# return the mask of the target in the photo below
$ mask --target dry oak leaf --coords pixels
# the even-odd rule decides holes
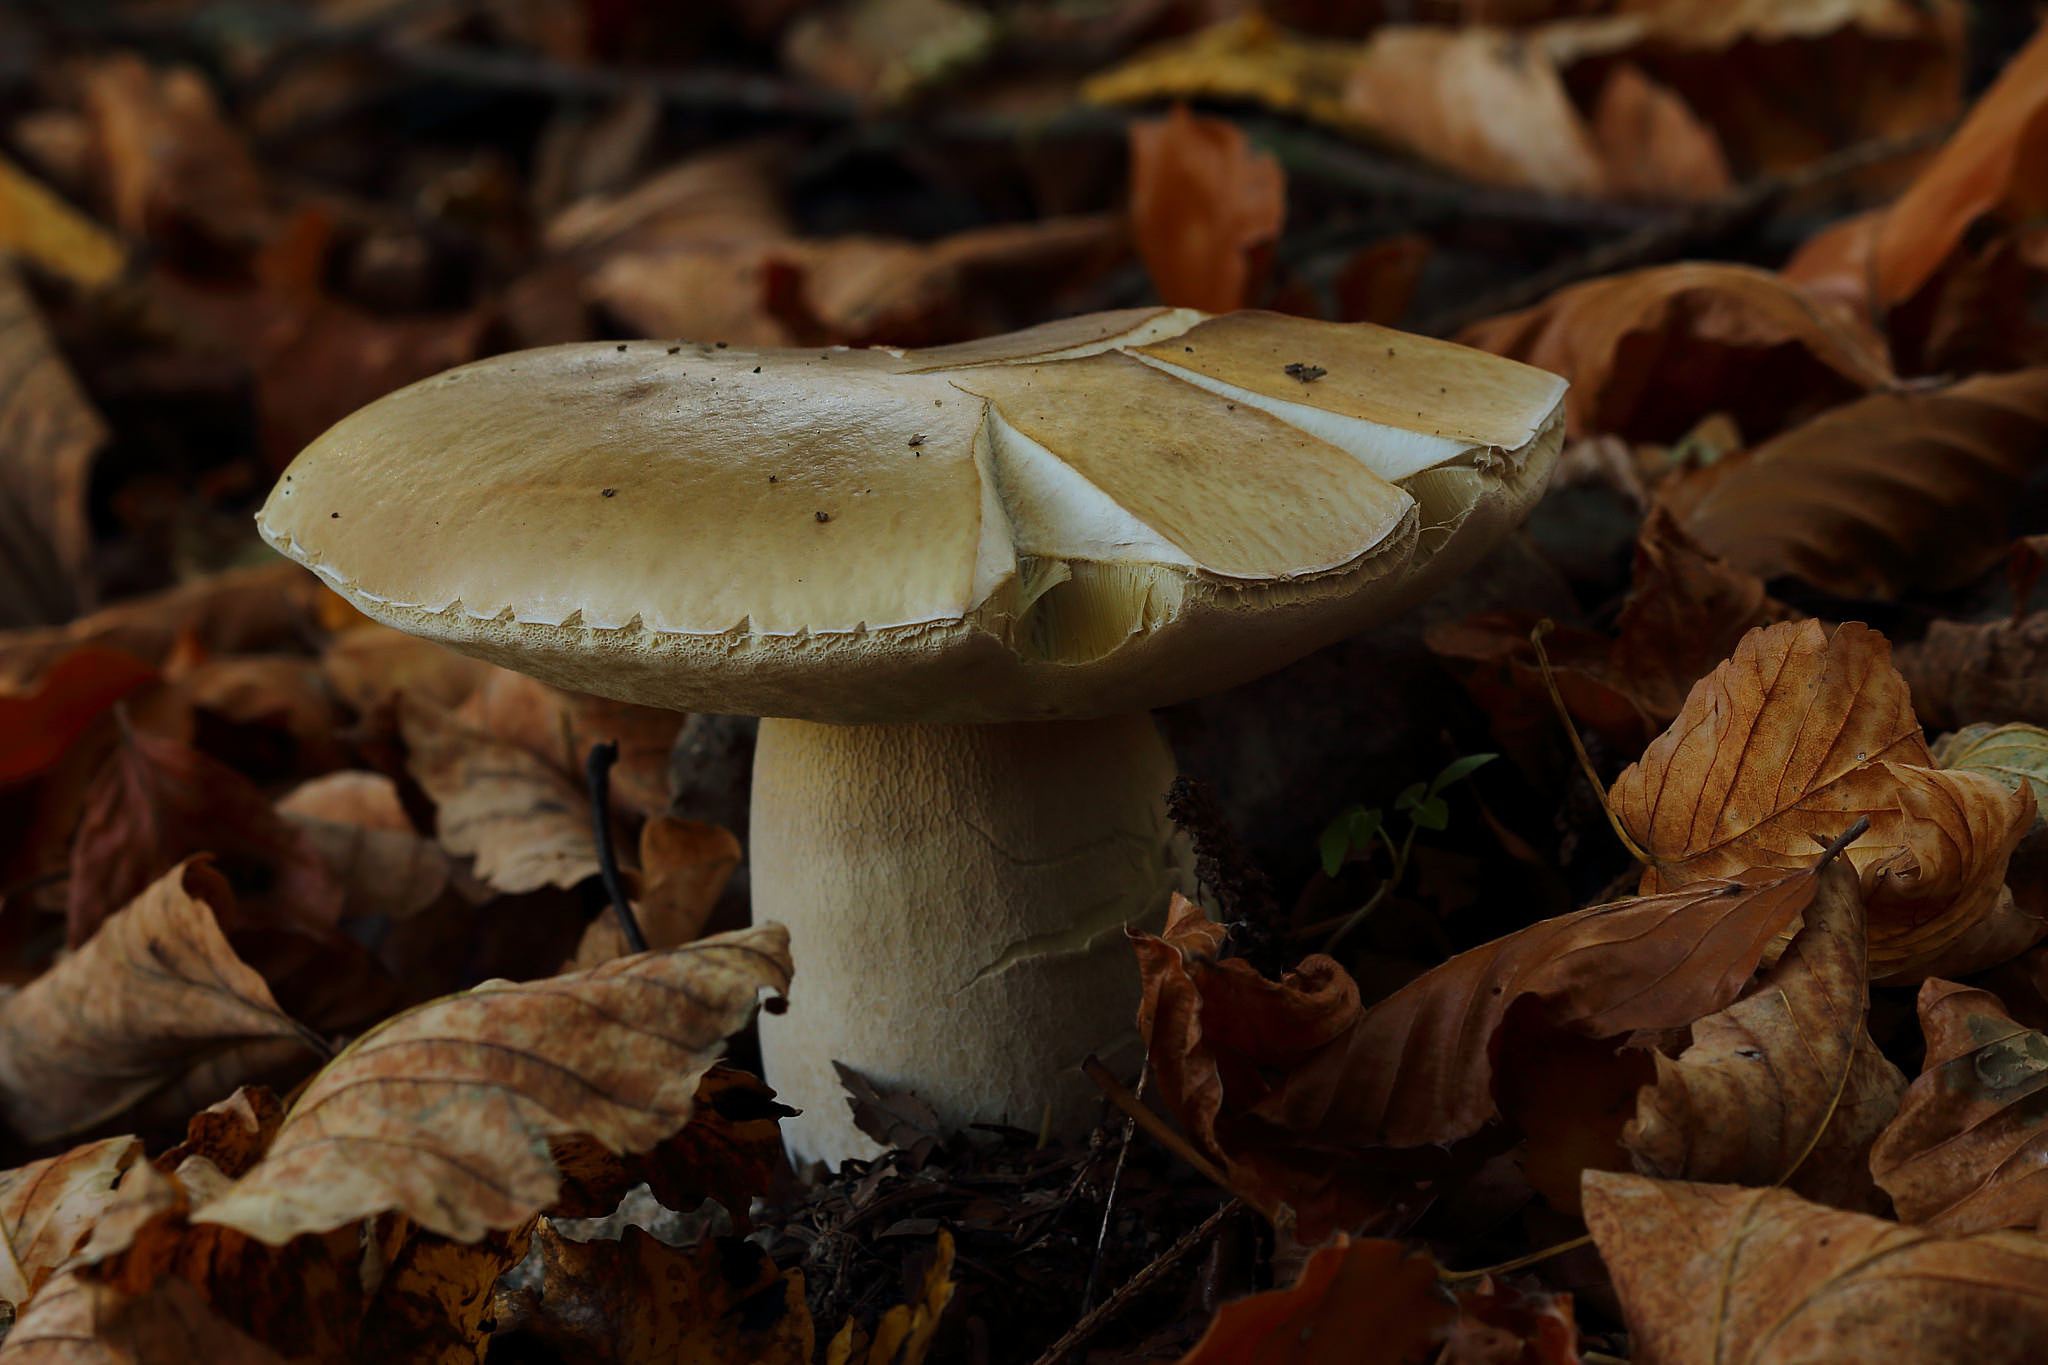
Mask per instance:
[[[1869,1173],[1869,1147],[1897,1110],[1906,1079],[1876,1048],[1867,1031],[1868,966],[1860,888],[1854,871],[1837,858],[1820,873],[1818,892],[1802,927],[1778,961],[1736,1003],[1691,1025],[1691,1044],[1676,1060],[1653,1052],[1657,1080],[1637,1093],[1634,1118],[1621,1136],[1640,1172],[1663,1178],[1751,1185],[1781,1184],[1824,1203],[1876,1213],[1885,1212]]]
[[[1564,289],[1531,308],[1474,324],[1458,340],[1559,373],[1570,381],[1566,415],[1572,435],[1613,434],[1637,440],[1674,441],[1712,413],[1729,411],[1745,434],[1772,434],[1806,414],[1896,383],[1882,337],[1855,312],[1807,293],[1772,272],[1733,264],[1681,263],[1606,276]]]
[[[1525,1000],[1547,1024],[1584,1038],[1618,1038],[1636,1031],[1684,1027],[1736,999],[1774,942],[1812,904],[1818,879],[1808,871],[1704,882],[1667,893],[1596,906],[1550,919],[1450,959],[1370,1009],[1361,1009],[1356,983],[1332,958],[1311,955],[1276,983],[1239,960],[1217,960],[1223,932],[1189,902],[1176,900],[1163,936],[1133,935],[1143,988],[1139,1020],[1161,1095],[1189,1134],[1224,1163],[1233,1187],[1262,1209],[1286,1202],[1296,1209],[1304,1236],[1351,1224],[1373,1211],[1372,1190],[1352,1188],[1361,1149],[1454,1143],[1500,1117],[1494,1092],[1496,1055],[1509,1011]]]
[[[209,1063],[231,1058],[244,1045],[295,1041],[321,1054],[326,1047],[281,1011],[261,977],[233,954],[218,921],[234,918],[234,898],[224,879],[200,858],[179,865],[106,921],[92,939],[24,988],[0,1000],[0,1115],[20,1139],[32,1143],[48,1142],[104,1122]]]
[[[1871,819],[1870,831],[1850,845],[1847,856],[1864,879],[1873,979],[1912,978],[1969,935],[2000,901],[2009,856],[2033,820],[2032,798],[1977,774],[1935,769],[1904,681],[1890,665],[1889,646],[1880,634],[1854,622],[1829,629],[1809,621],[1768,626],[1747,634],[1730,659],[1695,686],[1677,720],[1614,782],[1607,799],[1618,821],[1649,858],[1640,886],[1645,895],[1703,877],[1810,866],[1818,850],[1862,816]]]
[[[1224,1304],[1196,1346],[1180,1359],[1179,1365],[1376,1365],[1413,1365],[1437,1359],[1437,1347],[1457,1315],[1451,1301],[1439,1288],[1437,1268],[1429,1256],[1385,1239],[1354,1240],[1341,1235],[1309,1256],[1293,1285]]]
[[[112,1200],[117,1179],[143,1154],[140,1140],[131,1136],[105,1138],[0,1174],[0,1266],[0,1300],[17,1306],[27,1301],[88,1236],[99,1215]]]
[[[536,1235],[541,1284],[520,1319],[521,1335],[539,1338],[561,1358],[599,1365],[724,1365],[743,1361],[761,1365],[812,1365],[815,1333],[800,1270],[779,1271],[757,1245],[732,1238],[706,1238],[693,1247],[669,1247],[637,1227],[628,1226],[618,1240],[574,1241],[544,1220]]]
[[[1975,1365],[2030,1365],[2048,1355],[2048,1241],[2011,1231],[1949,1236],[1813,1204],[1783,1190],[1657,1181],[1633,1175],[1588,1172],[1583,1180],[1587,1223],[1613,1278],[1631,1333],[1631,1359],[1643,1365],[1770,1365],[1820,1361],[1969,1362]]]
[[[343,916],[345,891],[313,841],[279,815],[250,780],[204,752],[128,729],[93,781],[72,845],[67,900],[68,942],[75,947],[89,940],[103,920],[182,860],[203,852],[214,856],[219,872],[242,893],[240,903],[249,920],[269,927],[292,928],[316,937],[327,935]]]
[[[60,1275],[29,1304],[0,1347],[0,1365],[230,1365],[284,1365],[286,1360],[217,1316],[197,1290],[183,1280],[167,1279],[138,1295],[130,1295],[75,1270]]]
[[[790,971],[786,931],[772,923],[606,964],[586,972],[520,984],[494,982],[408,1010],[358,1038],[302,1090],[264,1159],[225,1195],[196,1212],[195,1221],[232,1227],[273,1245],[392,1210],[440,1235],[464,1241],[520,1224],[554,1200],[562,1181],[547,1147],[550,1139],[582,1134],[615,1151],[640,1151],[654,1146],[690,1121],[697,1084],[729,1036],[750,1022],[762,992],[786,992]]]
[[[7,257],[0,253],[0,537],[9,551],[0,568],[0,627],[26,627],[66,621],[92,605],[93,566],[88,497],[93,462],[109,431],[62,359],[55,342]]]
[[[1251,306],[1264,283],[1286,211],[1285,177],[1272,154],[1253,151],[1246,136],[1230,121],[1195,116],[1177,105],[1164,120],[1137,120],[1130,125],[1130,208],[1135,244],[1162,302],[1220,313]]]
[[[1941,388],[1872,395],[1822,414],[1747,452],[1681,476],[1662,490],[1691,534],[1713,554],[1765,579],[1791,574],[1839,597],[1895,598],[1913,591],[1943,591],[1961,586],[2004,562],[2027,486],[2048,460],[2048,368],[1967,379]]]
[[[1891,1194],[1900,1219],[1944,1232],[1967,1233],[1999,1228],[2040,1228],[2048,1218],[2048,1047],[2048,1036],[2017,1023],[1992,992],[1931,978],[1921,986],[1918,1004],[1927,1050],[1922,1072],[1907,1092],[1903,1106],[1872,1152],[1870,1166],[1878,1182]]]
[[[568,889],[600,871],[590,809],[582,786],[530,751],[461,725],[451,714],[409,695],[400,700],[401,729],[407,748],[406,767],[437,806],[437,838],[451,854],[475,857],[477,875],[499,891],[518,894],[550,886]]]

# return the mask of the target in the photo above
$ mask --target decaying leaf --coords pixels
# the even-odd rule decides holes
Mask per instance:
[[[201,1158],[227,1179],[238,1178],[256,1163],[268,1147],[283,1119],[284,1107],[272,1090],[260,1085],[239,1087],[230,1097],[212,1104],[189,1120],[184,1140],[154,1157],[152,1163],[159,1171],[177,1173],[188,1159]]]
[[[384,1219],[375,1224],[384,1234],[373,1254],[379,1258],[381,1273],[366,1289],[362,1333],[353,1350],[355,1360],[414,1360],[424,1365],[472,1365],[486,1355],[494,1325],[491,1314],[496,1282],[525,1258],[540,1221],[534,1218],[508,1231],[490,1233],[472,1241],[453,1241],[426,1233],[405,1219]]]
[[[449,853],[475,857],[477,875],[500,891],[517,894],[549,886],[569,888],[599,871],[590,807],[581,786],[532,752],[467,728],[431,704],[408,696],[401,703],[400,715],[407,748],[407,768],[438,806],[437,837]]]
[[[1656,1181],[1633,1175],[1588,1172],[1584,1195],[1588,1225],[1615,1282],[1630,1327],[1633,1359],[1664,1365],[1760,1365],[1815,1360],[1968,1361],[2007,1365],[2036,1361],[2048,1347],[2048,1242],[2014,1231],[1952,1236],[1814,1205],[1784,1190]]]
[[[278,802],[277,811],[319,852],[343,893],[342,919],[377,917],[404,920],[432,906],[451,885],[450,858],[435,842],[417,834],[403,810],[395,782],[380,773],[346,770],[330,773],[299,787]]]
[[[640,894],[633,903],[647,946],[658,948],[675,947],[700,935],[742,855],[738,840],[722,826],[658,816],[642,826],[640,837]],[[571,962],[572,969],[590,966],[629,951],[615,915],[604,914],[590,922]]]
[[[212,1365],[285,1365],[283,1358],[222,1320],[187,1282],[170,1279],[139,1295],[130,1295],[76,1272],[66,1272],[35,1297],[0,1347],[0,1361],[8,1365],[188,1365],[197,1360]]]
[[[1608,433],[1643,440],[1675,440],[1710,413],[1727,411],[1750,437],[1773,434],[1803,416],[1895,382],[1883,340],[1866,320],[1849,309],[1806,293],[1775,274],[1745,266],[1688,262],[1613,275],[1566,288],[1530,309],[1478,323],[1458,339],[1563,375],[1571,381],[1566,414],[1573,435]]]
[[[1890,1194],[1901,1219],[1952,1234],[2002,1228],[2037,1228],[2048,1220],[2048,1115],[2041,1098],[2048,1090],[2048,1036],[2017,1023],[1993,993],[1934,978],[1922,984],[1918,1004],[1928,1050],[1922,1072],[1907,1092],[1902,1107],[1871,1153],[1871,1170]]]
[[[63,622],[93,604],[92,544],[87,501],[93,460],[108,437],[106,426],[63,361],[32,300],[4,256],[0,254],[0,530],[9,551],[0,564],[0,628]]]
[[[1915,707],[1923,721],[1940,726],[1958,726],[1970,723],[2022,722],[2048,725],[2048,611],[1978,624],[1949,620],[1934,621],[1920,641],[1900,645],[1897,665],[1910,684]]]
[[[1792,574],[1837,596],[1893,598],[1911,590],[1938,591],[1959,587],[2001,563],[2014,530],[2011,521],[2048,449],[2048,368],[1977,377],[1936,389],[1877,394],[1829,411],[1744,454],[1724,458],[1667,486],[1687,530],[1710,551],[1765,579]]]
[[[321,664],[329,684],[343,703],[359,713],[369,713],[391,705],[401,694],[410,696],[452,712],[496,674],[493,666],[435,643],[366,620],[341,632],[322,652]]]
[[[359,1038],[300,1093],[263,1162],[194,1219],[233,1228],[275,1245],[301,1232],[324,1231],[379,1212],[396,1211],[437,1234],[464,1240],[518,1225],[552,1201],[561,1183],[546,1140],[581,1133],[616,1151],[644,1151],[690,1121],[697,1083],[728,1037],[751,1020],[761,992],[786,990],[791,969],[782,927],[767,925],[528,984],[493,983],[407,1011]]]
[[[1875,1213],[1883,1211],[1869,1173],[1869,1146],[1897,1110],[1906,1079],[1874,1046],[1867,1031],[1868,967],[1860,888],[1853,870],[1838,860],[1825,868],[1805,922],[1777,963],[1734,1004],[1691,1025],[1691,1046],[1675,1060],[1653,1052],[1657,1081],[1638,1092],[1634,1119],[1622,1137],[1642,1173],[1664,1178],[1752,1185],[1783,1184],[1823,1203]]]
[[[1937,738],[1931,749],[1936,760],[1943,768],[1967,770],[1991,775],[2013,790],[2026,785],[2034,794],[2037,814],[2048,807],[2048,731],[2039,726],[2021,723],[1995,725],[1979,723]]]
[[[1283,226],[1286,204],[1284,174],[1271,154],[1254,152],[1244,134],[1232,122],[1195,116],[1178,106],[1163,120],[1134,122],[1130,128],[1132,229],[1138,251],[1163,303],[1221,313],[1254,305],[1271,263],[1272,250]]]
[[[455,713],[468,726],[536,753],[574,781],[583,782],[589,750],[600,742],[618,744],[619,756],[610,773],[610,796],[614,808],[652,819],[667,811],[669,755],[685,717],[682,713],[566,691],[506,669],[490,669]]]
[[[1163,936],[1134,935],[1144,989],[1139,1018],[1161,1095],[1190,1135],[1223,1162],[1235,1188],[1260,1207],[1293,1204],[1306,1237],[1329,1225],[1353,1225],[1372,1212],[1370,1194],[1347,1189],[1362,1149],[1448,1144],[1475,1133],[1498,1116],[1494,1094],[1495,1055],[1509,1011],[1525,1000],[1551,1028],[1599,1040],[1687,1025],[1735,1000],[1773,943],[1813,903],[1818,878],[1806,871],[1714,881],[1561,915],[1454,957],[1369,1009],[1361,1009],[1356,984],[1332,958],[1312,955],[1275,983],[1238,959],[1216,961],[1222,931],[1186,901],[1177,901]]]
[[[671,1248],[637,1227],[627,1227],[618,1241],[571,1241],[544,1220],[537,1235],[543,1290],[520,1326],[566,1358],[602,1365],[723,1365],[741,1360],[766,1365],[812,1365],[815,1333],[800,1271],[779,1272],[756,1245],[734,1239],[706,1239],[693,1247]]]
[[[1830,630],[1812,621],[1766,627],[1748,634],[1731,658],[1696,686],[1676,722],[1612,786],[1608,800],[1620,823],[1652,860],[1641,880],[1646,895],[1704,876],[1810,865],[1817,850],[1860,817],[1871,819],[1870,832],[1849,846],[1848,856],[1864,880],[1874,979],[1908,978],[1944,958],[1999,902],[2009,855],[2033,820],[2032,798],[1975,773],[1936,769],[1884,637],[1853,622]]]
[[[1430,1361],[1456,1313],[1448,1296],[1439,1289],[1436,1268],[1430,1258],[1391,1240],[1339,1237],[1311,1254],[1293,1285],[1224,1304],[1195,1348],[1181,1358],[1180,1365],[1259,1365],[1280,1359],[1318,1365],[1368,1361],[1383,1365]]]
[[[219,872],[238,890],[240,907],[255,922],[324,936],[342,917],[345,890],[313,842],[279,815],[249,779],[196,748],[128,730],[93,782],[73,843],[67,906],[69,941],[74,947],[87,941],[107,917],[182,860],[201,853],[213,855]]]
[[[237,958],[220,931],[218,918],[235,914],[233,896],[224,880],[201,859],[179,865],[105,922],[91,940],[29,985],[0,1001],[0,1113],[21,1140],[50,1141],[109,1119],[180,1077],[249,1043],[290,1040],[323,1049],[278,1008],[262,978]]]
[[[0,1300],[17,1306],[27,1301],[88,1236],[99,1214],[111,1200],[118,1177],[141,1155],[141,1141],[131,1136],[109,1137],[0,1174],[0,1259]]]

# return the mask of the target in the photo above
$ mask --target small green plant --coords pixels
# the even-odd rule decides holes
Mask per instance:
[[[1318,841],[1324,875],[1334,878],[1348,862],[1372,857],[1376,842],[1385,846],[1392,860],[1392,868],[1365,903],[1338,922],[1323,948],[1331,950],[1358,924],[1362,922],[1404,878],[1417,831],[1426,829],[1438,833],[1448,828],[1450,808],[1442,793],[1499,756],[1491,752],[1462,756],[1449,763],[1428,783],[1417,782],[1404,789],[1393,802],[1394,811],[1407,817],[1407,828],[1398,841],[1389,833],[1387,815],[1379,808],[1354,805],[1340,812],[1323,830]]]

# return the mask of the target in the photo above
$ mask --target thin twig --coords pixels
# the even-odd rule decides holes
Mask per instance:
[[[1606,786],[1601,780],[1556,682],[1554,671],[1542,640],[1555,626],[1549,618],[1544,618],[1533,627],[1529,637],[1537,659],[1540,675],[1586,779],[1591,786],[1606,818],[1618,840],[1632,857],[1646,866],[1654,865],[1659,861],[1636,842],[1613,809]]]
[[[1240,1198],[1232,1198],[1220,1207],[1117,1289],[1100,1307],[1089,1312],[1040,1356],[1034,1365],[1056,1365],[1197,1246],[1206,1241],[1229,1216],[1245,1206]]]
[[[1113,1104],[1127,1115],[1150,1136],[1218,1187],[1226,1190],[1230,1188],[1223,1173],[1123,1085],[1098,1058],[1091,1055],[1083,1064],[1082,1070]]]
[[[1093,1306],[1121,1177],[1136,1128],[1136,1120],[1127,1115],[1120,1145],[1103,1205],[1101,1226],[1081,1300],[1081,1309],[1084,1316]],[[1133,1094],[1133,1099],[1141,1102],[1149,1078],[1150,1066],[1148,1057],[1143,1066]]]
[[[619,755],[619,746],[614,740],[594,744],[588,756],[586,770],[601,879],[628,948],[635,954],[648,951],[648,945],[624,891],[611,833],[609,805],[609,774]]]
[[[1721,238],[1768,214],[1781,201],[1885,162],[1910,156],[1944,142],[1954,128],[1952,123],[1900,135],[1866,140],[1782,174],[1761,177],[1717,200],[1688,209],[1675,217],[1647,223],[1616,239],[1599,244],[1470,302],[1427,319],[1421,330],[1432,335],[1451,335],[1478,321],[1529,306],[1560,289],[1580,281],[1683,256],[1705,242]]]

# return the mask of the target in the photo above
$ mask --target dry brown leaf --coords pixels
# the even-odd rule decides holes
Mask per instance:
[[[1654,1181],[1640,1176],[1589,1172],[1584,1180],[1587,1221],[1622,1301],[1631,1335],[1631,1357],[1648,1365],[1777,1365],[1797,1361],[1969,1361],[1979,1365],[2028,1365],[2048,1353],[2048,1241],[2010,1231],[1950,1237],[1812,1204],[1784,1190]]]
[[[1959,587],[2004,562],[2015,527],[2010,524],[2048,448],[2048,368],[1968,379],[1939,389],[1875,394],[1821,415],[1744,454],[1728,457],[1665,486],[1688,531],[1712,552],[1765,579],[1790,573],[1836,596],[1893,598],[1913,591],[1942,591]]]
[[[282,1120],[285,1109],[275,1094],[264,1085],[239,1087],[232,1095],[207,1107],[188,1121],[185,1139],[151,1159],[158,1171],[176,1173],[188,1159],[204,1159],[216,1172],[229,1179],[237,1178],[251,1168],[267,1149]]]
[[[1979,722],[2048,724],[2048,611],[1981,623],[1937,619],[1920,641],[1898,645],[1898,668],[1910,685],[1914,705],[1923,721],[1944,728]]]
[[[616,1151],[644,1151],[689,1122],[696,1085],[728,1037],[751,1020],[761,992],[787,990],[790,966],[782,927],[767,925],[610,963],[587,972],[524,984],[496,982],[410,1010],[362,1036],[302,1090],[265,1158],[226,1195],[197,1212],[194,1220],[234,1228],[271,1244],[392,1210],[438,1234],[463,1240],[522,1223],[555,1198],[561,1175],[548,1155],[547,1139],[581,1133]]]
[[[589,750],[601,741],[619,744],[619,757],[610,774],[610,795],[614,807],[648,819],[667,811],[670,750],[685,719],[684,713],[637,705],[551,687],[525,674],[493,668],[454,712],[462,723],[538,754],[571,780],[583,783]]]
[[[407,769],[437,805],[437,839],[452,855],[474,857],[478,876],[500,891],[516,894],[551,886],[568,889],[599,872],[592,815],[582,786],[530,751],[461,725],[451,714],[409,695],[400,701],[401,730],[407,744]]]
[[[276,809],[320,854],[343,891],[343,919],[379,916],[393,920],[408,919],[432,906],[450,886],[452,870],[448,856],[436,843],[417,834],[404,810],[395,781],[382,773],[346,769],[311,780],[279,800]]]
[[[2048,1088],[2048,1036],[2017,1023],[1992,992],[1931,978],[1921,986],[1918,1005],[1927,1051],[1922,1071],[1906,1094],[1904,1104],[1871,1153],[1870,1166],[1877,1180],[1892,1196],[1900,1219],[1948,1233],[1968,1233],[2000,1228],[2041,1228],[2048,1220],[2048,1120],[2040,1098]]]
[[[637,1227],[627,1227],[619,1240],[572,1241],[544,1221],[536,1237],[542,1286],[519,1325],[564,1358],[599,1365],[722,1365],[743,1361],[766,1365],[811,1365],[816,1337],[800,1270],[780,1271],[755,1244],[728,1238],[707,1238],[693,1247],[671,1248]]]
[[[198,1292],[182,1280],[168,1280],[141,1295],[129,1295],[74,1271],[60,1276],[31,1302],[0,1348],[0,1361],[7,1365],[190,1365],[197,1360],[212,1365],[283,1365],[285,1360],[216,1316]]]
[[[1864,816],[1872,827],[1849,847],[1848,856],[1864,880],[1874,980],[1914,978],[1973,930],[2000,900],[2007,861],[2034,818],[2031,798],[1974,773],[1935,770],[1904,681],[1890,665],[1889,645],[1876,632],[1852,622],[1830,630],[1812,621],[1764,627],[1747,635],[1729,660],[1695,687],[1679,717],[1611,787],[1608,800],[1622,827],[1651,858],[1641,881],[1645,895],[1705,876],[1810,866],[1819,849]]]
[[[410,695],[448,711],[458,707],[500,669],[430,641],[377,624],[364,623],[343,631],[324,650],[320,662],[329,684],[339,699],[358,713],[368,713],[393,704],[400,695]]]
[[[1867,1031],[1868,966],[1860,888],[1854,871],[1838,860],[1821,873],[1819,890],[1802,926],[1779,961],[1734,1004],[1691,1025],[1691,1045],[1675,1060],[1655,1052],[1656,1082],[1637,1093],[1634,1119],[1621,1137],[1642,1173],[1663,1178],[1755,1185],[1781,1184],[1824,1203],[1876,1213],[1885,1211],[1869,1171],[1869,1147],[1897,1109],[1906,1079],[1874,1046]]]
[[[0,255],[14,256],[88,290],[106,284],[123,270],[126,254],[118,240],[5,157],[0,157]]]
[[[1134,241],[1160,299],[1167,304],[1219,313],[1252,306],[1265,282],[1286,212],[1285,176],[1270,153],[1255,152],[1242,132],[1230,121],[1194,116],[1178,105],[1165,119],[1134,121],[1130,126],[1130,208]]]
[[[92,545],[87,502],[93,461],[108,435],[106,426],[66,366],[31,299],[4,255],[0,255],[0,535],[9,549],[0,571],[0,627],[22,627],[65,621],[93,605]]]
[[[1675,440],[1712,413],[1727,411],[1751,437],[1774,433],[1809,413],[1896,383],[1883,340],[1864,318],[1761,269],[1729,264],[1684,262],[1602,277],[1560,291],[1532,308],[1476,324],[1461,333],[1460,341],[1559,373],[1571,381],[1566,414],[1573,435],[1614,434],[1638,440]]]
[[[203,76],[189,67],[155,72],[134,54],[120,53],[95,63],[84,75],[85,108],[95,139],[103,190],[114,223],[131,236],[159,241],[184,254],[247,248],[265,241],[275,226],[266,183],[241,134],[225,119]]]
[[[1387,1239],[1355,1240],[1341,1235],[1309,1256],[1293,1285],[1223,1304],[1200,1340],[1180,1361],[1180,1365],[1258,1365],[1285,1360],[1303,1365],[1405,1365],[1432,1360],[1457,1311],[1439,1288],[1436,1268],[1430,1257]]]
[[[784,67],[812,82],[881,106],[898,103],[971,67],[994,51],[1000,30],[995,19],[983,9],[953,0],[851,0],[844,4],[803,12],[785,33],[780,51]]]
[[[241,895],[238,902],[252,923],[326,936],[342,916],[345,891],[312,841],[278,815],[255,785],[230,767],[197,750],[135,731],[126,731],[95,779],[73,841],[67,903],[69,943],[83,944],[106,918],[179,862],[200,852],[215,855],[219,871]]]
[[[30,684],[18,689],[0,683],[0,784],[36,776],[57,765],[79,739],[119,701],[157,679],[156,669],[125,651],[85,643],[61,654]]]
[[[209,728],[209,747],[218,755],[234,758],[243,768],[263,773],[308,774],[329,771],[346,763],[349,756],[339,733],[342,724],[334,696],[317,661],[287,654],[203,658],[187,665],[181,661],[167,672],[178,701],[206,713],[200,722]],[[254,757],[245,760],[235,757],[244,750]]]
[[[236,914],[229,885],[202,859],[181,864],[104,922],[92,939],[26,987],[0,1000],[0,1113],[20,1138],[31,1143],[50,1141],[106,1121],[199,1066],[249,1043],[294,1040],[320,1051],[325,1049],[279,1009],[263,979],[234,955],[217,922]]]
[[[1617,196],[1669,201],[1710,200],[1731,192],[1736,182],[1718,138],[1675,92],[1651,79],[1635,64],[1623,61],[1612,68],[1601,88],[1591,117],[1591,132],[1604,165],[1606,186]]]
[[[0,1174],[0,1266],[0,1300],[17,1306],[27,1301],[88,1236],[100,1213],[113,1198],[115,1184],[127,1167],[142,1156],[142,1143],[131,1135],[106,1138]]]
[[[403,1219],[386,1219],[374,1224],[383,1234],[374,1252],[382,1267],[381,1277],[368,1286],[362,1310],[362,1331],[352,1350],[353,1360],[402,1360],[423,1365],[474,1365],[486,1357],[495,1325],[492,1314],[494,1287],[502,1276],[523,1262],[541,1220],[535,1219],[507,1232],[495,1232],[472,1241],[458,1242],[430,1235]]]
[[[654,948],[674,947],[696,938],[702,931],[742,856],[738,839],[721,826],[663,816],[650,820],[641,828],[639,882],[642,889],[632,902],[646,944]],[[566,970],[586,968],[629,952],[616,916],[607,912],[590,921]]]
[[[1160,1094],[1186,1130],[1224,1165],[1233,1186],[1257,1206],[1293,1205],[1304,1237],[1357,1224],[1377,1211],[1375,1187],[1355,1188],[1361,1149],[1453,1144],[1498,1117],[1494,1093],[1497,1053],[1506,1032],[1527,1033],[1535,1023],[1585,1038],[1612,1039],[1640,1030],[1680,1028],[1736,999],[1774,941],[1811,904],[1818,882],[1811,872],[1701,883],[1664,894],[1600,905],[1545,921],[1449,959],[1370,1009],[1361,1009],[1356,984],[1332,958],[1312,955],[1275,983],[1240,960],[1216,960],[1223,932],[1186,901],[1177,902],[1163,937],[1134,936],[1144,991],[1139,1017]],[[1510,1012],[1522,1001],[1521,1028],[1503,1031]]]

